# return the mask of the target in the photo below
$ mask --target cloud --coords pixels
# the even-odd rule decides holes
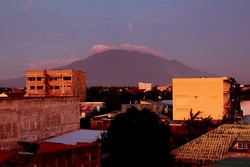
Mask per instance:
[[[163,53],[159,51],[157,51],[149,47],[150,46],[138,45],[125,44],[117,45],[106,45],[100,44],[102,45],[94,45],[90,50],[88,55],[92,55],[94,54],[103,52],[108,50],[117,49],[125,50],[130,51],[137,51],[143,53],[147,53],[152,54],[159,57],[164,57],[164,53]]]
[[[26,6],[29,8],[33,5],[33,0],[27,0]]]
[[[89,53],[90,55],[93,54],[103,52],[111,49],[110,46],[101,44],[99,45],[95,45],[91,47],[93,48],[91,48]]]
[[[33,4],[33,0],[28,0],[27,5],[29,5],[29,6]]]
[[[128,26],[128,31],[131,32],[132,32],[133,28],[133,23],[130,22]]]
[[[79,60],[83,58],[83,55],[73,55],[73,54],[68,57],[69,58],[59,59],[47,60],[39,62],[37,62],[33,63],[35,62],[28,63],[26,66],[23,62],[21,65],[27,70],[44,69],[50,69],[59,67],[70,64],[71,63]]]

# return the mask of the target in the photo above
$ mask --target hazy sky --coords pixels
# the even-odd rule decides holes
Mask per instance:
[[[155,52],[169,60],[175,59],[193,68],[223,76],[235,77],[238,80],[245,80],[250,81],[250,0],[122,0],[12,0],[0,0],[0,79],[11,78],[18,76],[25,75],[25,70],[37,68],[47,68],[58,67],[83,58],[104,48],[117,48],[122,47],[133,48]]]

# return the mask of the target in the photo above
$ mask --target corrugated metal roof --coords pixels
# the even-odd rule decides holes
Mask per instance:
[[[95,130],[81,129],[67,134],[55,137],[45,140],[43,141],[46,142],[59,143],[72,145],[76,145],[77,142],[87,142],[91,143],[96,141],[100,136],[102,132],[106,132],[101,130]]]
[[[91,111],[95,108],[92,106],[82,106],[80,107],[81,111]]]
[[[211,164],[207,165],[209,166],[214,167],[249,167],[250,165],[250,159],[246,158],[231,158],[224,160]]]
[[[160,102],[163,103],[167,105],[172,105],[173,103],[173,101],[171,100],[164,100]]]
[[[248,115],[239,122],[242,124],[250,124],[250,115]]]

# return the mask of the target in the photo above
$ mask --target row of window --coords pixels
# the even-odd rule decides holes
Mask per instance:
[[[45,78],[43,77],[27,77],[27,80],[30,81],[41,81]],[[55,80],[62,79],[62,77],[49,77],[49,79],[50,81]],[[71,76],[65,76],[64,75],[63,80],[71,80]]]
[[[30,90],[35,90],[35,89],[39,90],[43,90],[44,88],[44,86],[30,86]],[[60,89],[60,86],[50,86],[49,88],[50,90],[55,89]],[[67,86],[63,86],[66,87],[72,87],[69,85]]]
[[[37,87],[33,86],[30,86],[30,90],[35,90],[35,89],[39,90],[43,90],[43,86],[35,86]]]

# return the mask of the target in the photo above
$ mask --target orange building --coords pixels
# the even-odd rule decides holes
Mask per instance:
[[[210,115],[214,120],[218,120],[222,119],[223,114],[229,110],[229,105],[231,100],[230,97],[230,83],[227,77],[221,78],[174,78],[173,81],[173,120],[184,120],[190,118],[189,114],[191,109],[195,113],[201,110],[201,117],[207,117]]]
[[[28,97],[34,97],[41,96],[39,97],[50,96],[76,96],[80,98],[80,101],[85,101],[86,99],[86,73],[77,69],[75,70],[30,70],[26,72],[26,85],[27,91],[25,96]]]

